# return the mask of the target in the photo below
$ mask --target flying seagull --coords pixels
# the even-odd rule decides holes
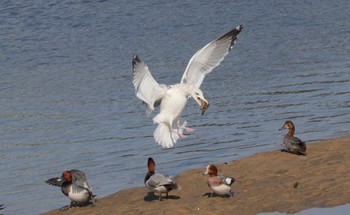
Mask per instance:
[[[160,113],[153,118],[153,122],[159,124],[154,132],[154,140],[160,145],[165,148],[172,148],[179,138],[187,138],[188,136],[184,135],[183,130],[191,133],[194,129],[189,128],[186,121],[181,120],[181,114],[189,98],[192,97],[198,104],[203,114],[209,106],[207,99],[203,95],[202,91],[199,89],[204,79],[205,75],[211,72],[215,67],[219,65],[232,48],[235,43],[237,36],[241,31],[244,26],[240,25],[220,37],[209,43],[195,53],[190,60],[183,75],[180,83],[168,86],[156,82],[149,70],[147,65],[136,55],[133,56],[132,64],[133,66],[133,82],[137,97],[145,103],[147,107],[147,116],[157,107],[160,106]]]

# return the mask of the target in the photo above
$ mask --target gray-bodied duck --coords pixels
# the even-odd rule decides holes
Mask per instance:
[[[76,206],[85,206],[90,204],[94,205],[94,200],[92,199],[96,196],[92,194],[92,190],[87,178],[85,174],[82,171],[75,169],[64,171],[60,177],[51,178],[45,181],[47,183],[51,185],[60,187],[63,194],[70,198],[71,202],[70,206],[63,207],[62,210],[65,210],[71,207]]]
[[[293,154],[302,155],[306,155],[306,146],[305,142],[296,137],[294,137],[295,130],[295,126],[292,121],[286,121],[281,129],[278,130],[287,129],[289,129],[289,132],[284,136],[282,146],[283,144],[284,149],[282,151],[288,152]]]
[[[147,167],[148,165],[148,171],[145,177],[144,182],[146,186],[151,192],[155,192],[159,194],[159,199],[161,202],[162,198],[162,194],[164,193],[166,194],[166,198],[168,198],[168,194],[171,190],[175,190],[179,189],[179,186],[170,177],[159,173],[155,173],[155,162],[151,156],[148,160]]]

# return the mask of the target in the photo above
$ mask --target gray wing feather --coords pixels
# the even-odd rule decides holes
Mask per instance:
[[[59,177],[54,177],[56,178],[51,178],[45,181],[47,183],[53,186],[56,186],[61,187],[64,181],[63,180],[59,180]]]
[[[133,58],[133,83],[135,88],[136,96],[140,99],[147,104],[147,112],[148,114],[154,110],[154,106],[159,105],[161,99],[165,93],[166,89],[166,85],[161,85],[156,82],[153,77],[149,70],[147,65],[136,55]]]
[[[149,181],[148,182],[149,186],[154,187],[166,185],[174,183],[170,178],[158,173],[150,177]]]
[[[215,67],[219,65],[232,48],[238,35],[242,29],[242,24],[234,29],[208,44],[201,49],[196,52],[190,60],[184,73],[181,80],[181,83],[191,84],[199,88],[203,81],[206,74],[210,73]]]
[[[90,186],[86,176],[85,173],[84,173],[79,170],[71,170],[71,171],[73,178],[72,184],[77,186],[73,186],[73,192],[76,191],[78,192],[82,190],[86,190],[90,192],[92,191],[91,186]]]
[[[284,149],[287,151],[294,153],[298,153],[305,154],[306,150],[306,146],[305,142],[296,137],[293,137],[287,136],[284,138],[283,145]]]
[[[230,185],[234,183],[235,179],[231,177],[223,176],[218,176],[216,177],[219,184],[223,184]]]

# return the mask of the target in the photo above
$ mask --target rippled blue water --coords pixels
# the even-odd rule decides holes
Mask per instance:
[[[77,168],[86,172],[96,195],[102,197],[127,187],[142,185],[148,156],[154,157],[160,172],[175,175],[186,169],[205,166],[209,163],[223,162],[238,159],[257,152],[279,149],[283,132],[277,131],[287,119],[293,120],[297,127],[297,136],[306,141],[349,135],[350,117],[350,64],[349,60],[350,42],[350,4],[347,0],[331,1],[174,1],[142,2],[128,1],[94,0],[48,1],[40,0],[0,1],[0,182],[0,204],[6,205],[5,214],[35,214],[64,206],[69,202],[58,189],[43,183],[46,179],[60,175],[63,170]],[[164,150],[154,143],[152,135],[155,128],[151,118],[146,117],[144,107],[134,94],[131,78],[131,60],[134,53],[147,62],[158,83],[173,84],[179,81],[190,57],[202,46],[240,24],[244,24],[244,28],[234,48],[221,65],[206,77],[201,89],[212,105],[203,117],[193,100],[189,101],[183,116],[196,131],[186,140],[180,141],[172,150]]]
[[[348,204],[330,208],[312,208],[304,210],[294,214],[295,215],[330,215],[328,214],[337,215],[342,215],[347,214],[350,208],[350,205]],[[288,213],[273,212],[271,213],[260,213],[257,215],[285,215]]]

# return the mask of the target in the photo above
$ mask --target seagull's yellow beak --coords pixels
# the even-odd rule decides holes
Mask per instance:
[[[197,96],[196,99],[195,99],[199,106],[201,107],[205,104],[208,104],[208,101],[204,98]],[[204,103],[203,105],[201,101],[205,102]]]
[[[202,115],[204,114],[206,110],[209,106],[209,102],[204,98],[197,97],[197,103],[199,104],[200,108],[202,111]],[[203,101],[203,103],[200,102]]]
[[[204,98],[202,99],[203,103],[201,103],[200,107],[201,105],[201,107],[205,107],[209,106],[209,102]]]

